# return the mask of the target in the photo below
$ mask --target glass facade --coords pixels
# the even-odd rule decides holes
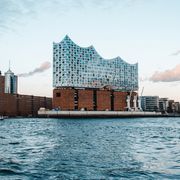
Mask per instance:
[[[13,72],[9,69],[5,74],[5,93],[16,94],[17,94],[17,76],[15,76]]]
[[[59,43],[53,43],[53,87],[65,87],[88,88],[98,88],[109,87],[112,89],[127,91],[133,90],[134,91],[138,89],[138,64],[129,64],[123,60],[119,57],[112,59],[104,59],[98,54],[93,46],[85,48],[80,47],[73,42],[68,36],[64,36],[66,37]]]

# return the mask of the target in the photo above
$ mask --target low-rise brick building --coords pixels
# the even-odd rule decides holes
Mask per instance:
[[[5,77],[0,74],[0,116],[36,116],[39,109],[42,107],[49,109],[52,109],[52,98],[38,96],[24,95],[8,93],[5,93]]]

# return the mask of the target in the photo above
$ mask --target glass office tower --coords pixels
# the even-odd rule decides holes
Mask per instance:
[[[5,93],[13,94],[17,94],[17,76],[15,75],[14,74],[10,69],[5,73]]]

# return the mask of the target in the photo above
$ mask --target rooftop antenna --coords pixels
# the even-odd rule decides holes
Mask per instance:
[[[10,65],[10,59],[9,62],[9,69],[10,71],[10,67],[11,63]]]

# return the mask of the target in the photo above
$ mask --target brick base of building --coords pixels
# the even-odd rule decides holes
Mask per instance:
[[[104,89],[84,89],[64,88],[57,88],[53,90],[53,107],[54,109],[67,110],[87,110],[91,111],[95,110],[99,111],[103,111],[107,110],[112,111],[125,111],[127,108],[127,104],[126,102],[127,96],[131,93],[127,92],[123,92]],[[131,101],[132,106],[133,104],[133,100],[134,96],[138,93],[134,92],[132,94]]]

